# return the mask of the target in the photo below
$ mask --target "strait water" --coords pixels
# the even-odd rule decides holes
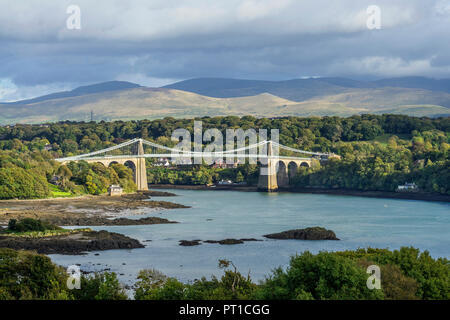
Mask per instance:
[[[83,271],[99,271],[107,268],[117,273],[124,284],[133,284],[139,269],[155,268],[182,281],[189,281],[204,276],[221,275],[222,271],[217,268],[218,259],[231,259],[243,275],[249,272],[254,280],[263,279],[275,267],[288,265],[290,256],[307,250],[314,252],[325,250],[332,251],[370,247],[397,249],[402,246],[412,246],[429,251],[433,257],[450,257],[450,203],[435,202],[310,194],[286,193],[267,193],[224,191],[179,190],[166,190],[175,193],[178,197],[159,197],[153,199],[170,201],[192,206],[188,209],[147,210],[144,215],[130,217],[157,216],[180,222],[176,224],[134,226],[92,227],[92,229],[118,232],[137,239],[147,246],[141,249],[94,252],[80,256],[54,255],[50,256],[55,263],[65,266],[80,264]],[[321,226],[334,231],[340,241],[271,240],[263,238],[264,234],[313,226]],[[228,238],[254,238],[265,240],[235,245],[206,244],[190,247],[178,246],[179,240],[221,240]]]

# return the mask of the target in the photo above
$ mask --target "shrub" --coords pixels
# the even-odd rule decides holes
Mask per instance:
[[[288,268],[284,270],[280,268],[276,269],[273,273],[261,286],[256,293],[256,297],[262,299],[296,299],[300,298],[315,299],[382,299],[383,297],[381,290],[369,290],[366,285],[367,275],[364,269],[357,265],[354,261],[340,256],[334,253],[322,252],[316,255],[309,252],[305,252],[300,255],[292,257]]]
[[[70,296],[66,289],[66,283],[67,275],[64,269],[52,263],[48,257],[31,252],[25,251],[17,251],[10,249],[0,248],[0,299],[50,299],[68,297]]]
[[[38,220],[30,218],[25,218],[18,221],[14,219],[11,219],[8,224],[8,229],[6,230],[13,232],[23,232],[38,231],[55,230],[62,229],[57,226]]]
[[[80,282],[80,289],[72,290],[72,293],[75,299],[80,300],[125,300],[128,298],[123,288],[120,284],[115,273],[114,272],[110,273],[106,272],[104,273],[96,273],[91,276],[82,275]]]

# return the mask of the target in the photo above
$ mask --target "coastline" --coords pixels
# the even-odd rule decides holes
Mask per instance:
[[[312,188],[279,188],[278,192],[285,193],[297,193],[322,194],[348,196],[355,196],[375,198],[384,198],[391,199],[412,200],[440,202],[450,202],[450,196],[446,195],[430,193],[416,192],[405,193],[381,191],[364,191],[358,190],[336,189]],[[256,186],[216,186],[214,187],[202,185],[181,185],[159,184],[149,185],[149,189],[174,189],[197,190],[210,190],[250,192],[259,192]]]

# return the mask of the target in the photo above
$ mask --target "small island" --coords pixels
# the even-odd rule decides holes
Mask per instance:
[[[192,240],[180,240],[179,243],[180,246],[194,246],[199,245],[203,243],[212,244],[228,245],[243,244],[244,242],[257,241],[263,241],[253,238],[245,238],[239,239],[227,238],[229,239],[217,240],[198,240],[200,239]]]
[[[340,240],[336,236],[334,232],[321,227],[308,227],[310,228],[290,230],[282,232],[264,235],[264,237],[272,239],[277,239],[284,240],[288,239],[305,240]]]

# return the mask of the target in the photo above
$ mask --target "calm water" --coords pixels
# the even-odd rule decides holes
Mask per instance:
[[[53,261],[64,266],[80,263],[82,269],[91,271],[109,268],[117,273],[123,283],[132,284],[139,270],[146,268],[155,268],[170,276],[186,281],[206,276],[223,274],[217,267],[218,259],[225,258],[233,261],[244,275],[249,271],[253,279],[263,279],[274,267],[287,265],[290,255],[308,250],[314,252],[325,250],[330,251],[371,247],[396,249],[402,246],[412,246],[429,251],[434,256],[450,257],[450,204],[446,203],[339,196],[284,193],[269,194],[265,193],[222,191],[166,190],[176,193],[178,197],[156,198],[193,206],[188,209],[160,210],[149,210],[145,216],[157,216],[180,222],[179,224],[136,226],[92,227],[97,230],[103,229],[124,234],[142,241],[147,247],[142,249],[106,251],[79,256],[50,255]],[[340,241],[266,240],[261,235],[302,227],[320,226],[334,230]],[[178,240],[219,240],[227,238],[251,238],[257,238],[265,241],[234,245],[204,244],[192,247],[178,246]]]

